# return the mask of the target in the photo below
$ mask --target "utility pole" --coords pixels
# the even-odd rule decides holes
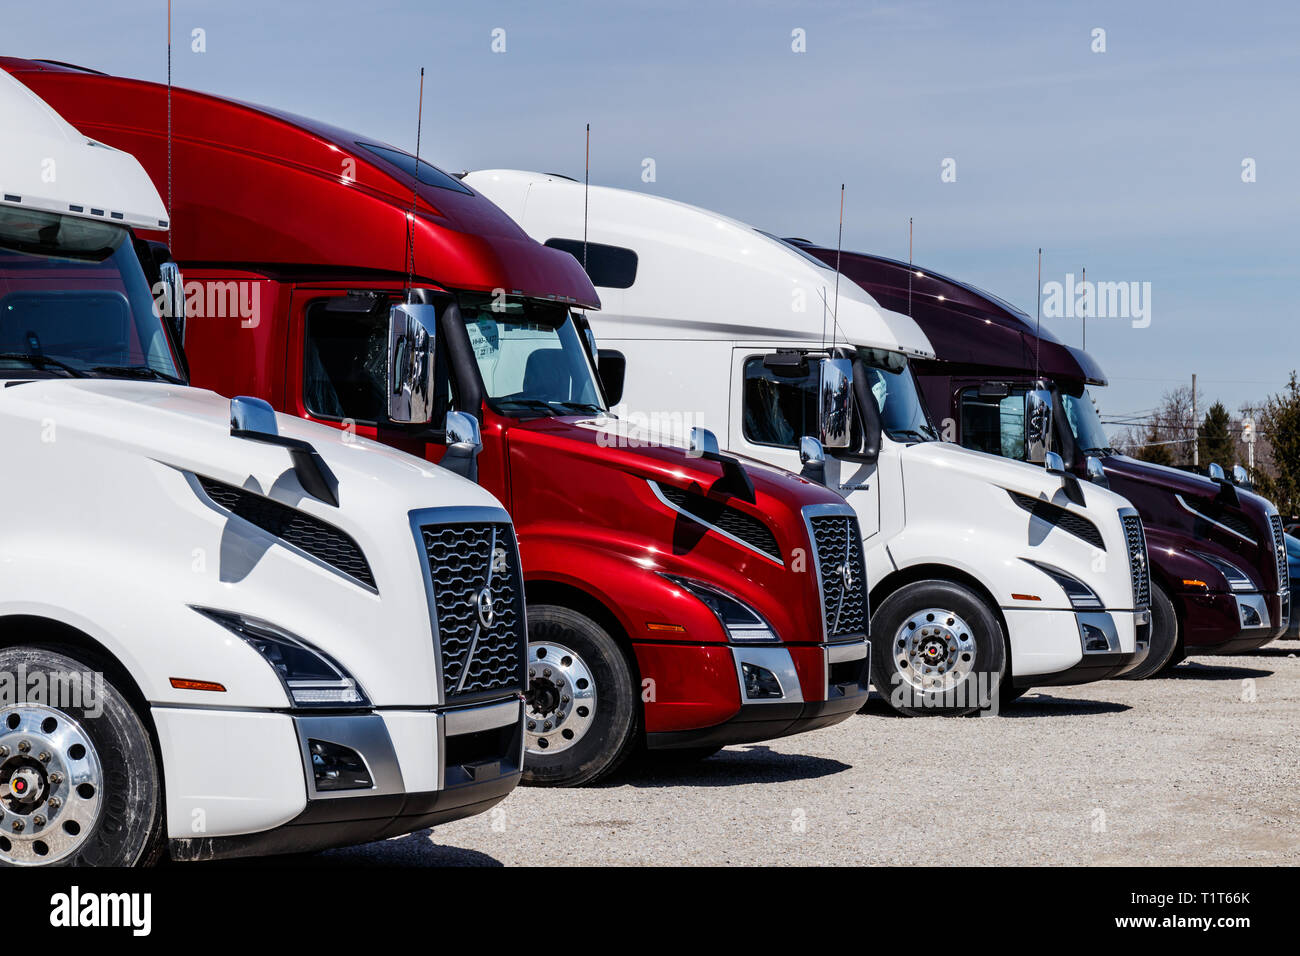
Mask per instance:
[[[1199,469],[1199,450],[1198,429],[1199,423],[1197,407],[1197,397],[1196,392],[1197,376],[1194,372],[1192,375],[1192,432],[1193,466]]]

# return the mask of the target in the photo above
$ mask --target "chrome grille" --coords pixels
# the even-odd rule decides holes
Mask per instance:
[[[431,578],[444,691],[448,701],[523,690],[526,640],[523,588],[519,559],[510,523],[456,523],[421,526],[420,532]],[[490,603],[490,615],[482,608]]]
[[[1283,526],[1280,516],[1273,513],[1270,518],[1277,568],[1278,584],[1278,591],[1289,591],[1289,570]]]
[[[869,617],[869,597],[860,530],[856,517],[851,514],[836,513],[809,516],[808,521],[812,534],[815,562],[822,604],[825,640],[835,641],[859,638],[867,632]]]
[[[1132,588],[1135,608],[1146,608],[1150,606],[1151,594],[1151,586],[1148,554],[1143,526],[1140,517],[1136,515],[1122,515],[1132,580]]]

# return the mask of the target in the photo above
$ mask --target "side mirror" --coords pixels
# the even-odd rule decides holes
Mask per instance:
[[[819,420],[820,442],[824,452],[824,448],[841,449],[850,447],[853,406],[853,379],[852,360],[844,358],[825,358],[820,361],[819,388]]]
[[[171,322],[175,331],[177,341],[184,345],[186,316],[184,282],[179,266],[175,261],[166,261],[161,264],[159,271],[160,280],[163,286],[164,302],[164,319]]]
[[[232,432],[250,436],[278,436],[278,424],[274,409],[267,401],[258,398],[246,396],[237,396],[230,400],[230,425]]]
[[[1104,488],[1108,488],[1109,484],[1101,460],[1093,456],[1086,457],[1086,472],[1088,480]]]
[[[1208,475],[1210,479],[1222,483],[1225,479],[1225,474],[1223,469],[1218,463],[1211,463],[1208,467]]]
[[[621,352],[609,350],[603,350],[598,353],[598,371],[607,402],[612,406],[620,403],[624,394],[626,366],[626,358]]]
[[[1239,486],[1249,488],[1250,484],[1248,473],[1244,467],[1240,465],[1236,465],[1233,469],[1233,483]]]
[[[818,439],[811,436],[805,436],[801,438],[799,452],[802,467],[800,475],[807,480],[825,485],[825,454],[823,445]]]
[[[1044,453],[1043,463],[1047,472],[1060,477],[1062,481],[1062,487],[1068,500],[1079,506],[1086,506],[1086,500],[1079,481],[1076,476],[1068,471],[1060,454],[1048,451]]]
[[[1050,450],[1052,430],[1052,395],[1048,389],[1035,389],[1025,392],[1025,444],[1027,461],[1034,463],[1045,463]],[[1056,461],[1061,462],[1060,456],[1056,455]]]
[[[1046,471],[1053,474],[1067,474],[1062,456],[1055,452],[1049,451],[1045,453],[1043,461]]]
[[[445,468],[471,480],[477,482],[477,458],[482,449],[481,431],[478,420],[471,414],[461,411],[449,411],[446,416],[445,427],[447,450],[439,464]]]
[[[432,421],[435,404],[435,389],[436,307],[428,304],[405,303],[392,306],[389,316],[389,339],[387,372],[388,416],[393,422],[405,424],[428,424]]]
[[[694,457],[716,458],[720,453],[720,448],[715,433],[708,429],[700,427],[693,427],[690,434],[689,452]]]

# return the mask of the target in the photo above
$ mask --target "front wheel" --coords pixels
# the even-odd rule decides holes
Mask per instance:
[[[1001,626],[985,602],[970,589],[954,582],[935,579],[910,583],[887,597],[871,617],[871,663],[873,684],[894,711],[907,716],[965,716],[991,706],[1006,676],[1006,645]]]
[[[1142,680],[1158,675],[1174,664],[1179,642],[1177,615],[1171,600],[1158,584],[1151,588],[1151,609],[1152,620],[1149,652],[1145,660],[1135,669],[1123,675],[1121,679]]]
[[[529,606],[529,687],[526,698],[524,784],[547,786],[577,786],[595,781],[613,771],[625,760],[632,748],[637,715],[636,688],[630,664],[618,643],[595,621],[573,610],[558,606]]]
[[[0,650],[0,673],[25,674],[24,699],[0,708],[0,862],[9,865],[60,865],[131,866],[155,863],[163,853],[161,779],[151,737],[135,710],[114,684],[85,663],[41,647],[13,647]],[[29,689],[36,686],[45,688],[37,700]]]

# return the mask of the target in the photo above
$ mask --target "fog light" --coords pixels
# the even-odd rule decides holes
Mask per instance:
[[[1242,623],[1244,627],[1258,627],[1262,625],[1262,621],[1256,609],[1248,605],[1242,604],[1241,611]]]
[[[747,662],[742,662],[741,667],[744,680],[744,689],[746,698],[751,700],[762,699],[780,698],[784,696],[779,680],[772,671],[757,665]]]
[[[374,784],[361,755],[356,750],[331,742],[309,738],[308,746],[313,768],[316,791],[334,791],[364,789],[371,789]]]
[[[1110,644],[1105,632],[1099,628],[1087,623],[1081,623],[1083,648],[1085,652],[1107,652],[1110,648]]]

